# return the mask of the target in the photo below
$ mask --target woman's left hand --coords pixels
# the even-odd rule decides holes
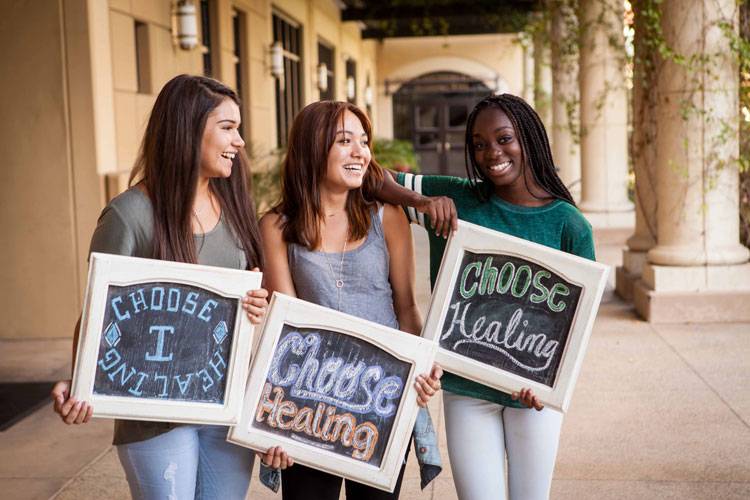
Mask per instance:
[[[441,388],[441,384],[440,379],[443,375],[443,371],[440,365],[436,363],[434,363],[430,374],[421,374],[417,376],[415,386],[417,393],[417,402],[420,407],[426,407],[429,401]]]
[[[423,196],[422,202],[414,206],[416,210],[429,216],[432,225],[436,235],[441,236],[446,239],[449,237],[451,232],[456,232],[458,228],[458,222],[457,211],[454,201],[450,198],[446,196]]]
[[[266,453],[256,452],[257,456],[260,458],[263,465],[269,468],[283,470],[292,466],[294,462],[293,458],[288,455],[281,446],[273,446]]]
[[[268,291],[262,287],[258,289],[248,291],[242,301],[242,306],[245,311],[250,322],[257,325],[261,323],[265,315],[268,304],[267,298],[268,296]],[[258,268],[254,268],[253,271],[258,271]]]
[[[512,400],[520,400],[523,404],[529,408],[533,408],[540,412],[545,406],[539,401],[538,397],[534,394],[532,389],[528,388],[522,388],[520,392],[515,392],[511,394]]]

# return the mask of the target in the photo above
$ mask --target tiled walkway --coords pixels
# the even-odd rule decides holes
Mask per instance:
[[[557,499],[750,499],[750,324],[734,324],[653,326],[636,319],[631,307],[608,294],[600,310],[573,402],[564,424],[551,498]],[[111,421],[101,419],[75,429],[58,422],[50,407],[43,408],[0,435],[0,499],[84,499],[129,498],[120,464],[111,446]],[[36,340],[20,342],[0,341],[0,380],[47,380],[65,376],[69,369],[69,341]],[[416,461],[410,459],[401,499],[456,499],[447,458],[440,399],[431,402],[431,411],[441,434],[441,450],[447,468],[425,491],[420,491]],[[629,232],[609,231],[597,233],[598,260],[611,264],[619,263],[622,245]],[[423,307],[428,301],[425,236],[417,232],[419,300]],[[281,498],[265,490],[254,478],[249,498],[259,499]]]

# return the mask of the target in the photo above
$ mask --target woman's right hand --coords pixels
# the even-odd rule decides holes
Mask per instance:
[[[532,389],[528,388],[523,388],[518,392],[513,392],[511,395],[511,399],[519,401],[527,407],[531,409],[532,408],[540,411],[545,407],[534,393]]]
[[[87,423],[91,418],[93,414],[93,407],[84,401],[78,401],[74,398],[70,396],[71,380],[65,380],[57,382],[50,393],[54,403],[54,410],[66,424],[80,424]]]
[[[431,223],[436,235],[447,239],[451,231],[454,232],[458,230],[457,219],[457,211],[454,203],[452,199],[446,196],[423,196],[423,201],[413,207],[418,211],[429,216]]]
[[[270,468],[283,470],[294,465],[294,460],[288,456],[281,446],[276,446],[269,449],[265,454],[258,452],[257,454],[261,459],[263,465]]]

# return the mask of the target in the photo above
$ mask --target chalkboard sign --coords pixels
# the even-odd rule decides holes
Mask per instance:
[[[452,293],[447,320],[443,324],[440,337],[440,347],[491,366],[511,372],[543,384],[552,387],[577,307],[582,287],[568,281],[546,268],[529,260],[500,253],[474,253],[465,249],[459,268],[459,278]]]
[[[229,441],[263,451],[280,444],[297,462],[389,491],[393,490],[418,409],[414,381],[416,374],[429,372],[437,346],[418,337],[280,294],[274,294],[261,337],[260,347],[252,367],[240,421],[230,432]]]
[[[104,395],[202,402],[223,404],[226,382],[226,370],[238,307],[236,298],[228,297],[194,286],[165,282],[152,282],[125,286],[109,286],[99,350],[93,393]]]
[[[236,421],[242,398],[252,342],[252,327],[240,305],[240,300],[248,290],[260,287],[261,273],[93,253],[91,258],[89,280],[82,322],[73,392],[76,397],[91,402],[94,408],[94,416],[204,423],[232,423]]]
[[[423,336],[439,343],[437,359],[446,370],[509,393],[529,386],[545,404],[562,411],[567,409],[604,287],[608,270],[606,266],[572,255],[468,223],[460,221],[458,230],[448,242],[437,280]]]

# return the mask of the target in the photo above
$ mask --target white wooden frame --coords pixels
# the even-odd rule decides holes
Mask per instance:
[[[274,446],[282,446],[296,462],[384,490],[393,491],[418,411],[415,388],[413,382],[416,375],[430,372],[437,346],[433,343],[419,337],[282,294],[274,293],[264,324],[258,351],[253,361],[242,410],[238,424],[230,429],[228,441],[263,452]],[[339,333],[365,340],[400,360],[413,363],[404,387],[400,404],[395,416],[390,438],[385,449],[383,459],[379,467],[252,426],[254,418],[275,350],[284,324],[300,328],[322,329]]]
[[[543,384],[491,366],[438,346],[436,359],[447,371],[509,393],[525,387],[530,387],[545,405],[563,412],[567,411],[581,366],[601,298],[606,284],[609,267],[586,259],[460,220],[458,229],[448,241],[436,282],[422,336],[439,344],[439,337],[445,321],[465,250],[475,253],[500,253],[527,260],[549,269],[565,279],[582,287],[581,295],[559,366],[556,379],[552,388]]]
[[[261,288],[262,273],[216,267],[96,253],[91,253],[88,281],[84,302],[73,382],[72,394],[76,399],[87,401],[93,405],[95,417],[178,422],[185,423],[230,424],[236,423],[244,392],[244,385],[249,369],[254,329],[240,303],[248,290]],[[177,284],[196,286],[223,296],[235,298],[238,302],[234,332],[227,362],[224,404],[103,395],[93,393],[97,364],[97,359],[101,339],[109,285],[125,286],[156,281],[171,282]]]

